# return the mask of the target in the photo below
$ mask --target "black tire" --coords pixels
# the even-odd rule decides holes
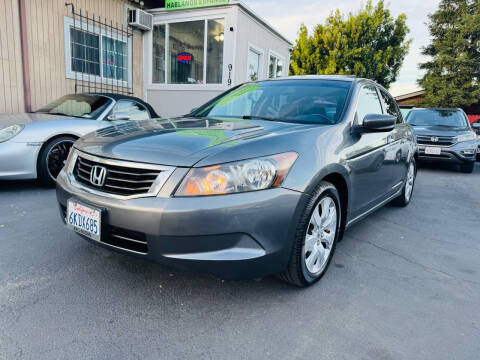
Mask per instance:
[[[414,175],[412,187],[409,198],[406,195],[407,184],[407,180],[406,178],[405,183],[403,186],[402,191],[399,196],[391,201],[391,204],[395,206],[402,207],[406,207],[410,202],[413,194],[415,183],[417,171],[417,166],[416,162],[414,158],[413,157],[411,161],[408,165],[413,164],[414,168]],[[408,176],[408,170],[407,172],[407,178]]]
[[[342,214],[340,198],[337,190],[333,184],[322,180],[313,193],[310,199],[307,203],[305,207],[298,223],[293,241],[293,246],[288,265],[286,271],[278,276],[282,280],[300,287],[307,287],[320,280],[328,268],[334,253],[337,242],[340,240],[342,224],[341,214]],[[318,203],[327,196],[331,198],[336,206],[337,218],[336,231],[329,257],[325,266],[321,272],[313,275],[307,270],[305,263],[304,251],[305,239],[311,216]]]
[[[476,157],[476,161],[479,162],[480,162],[480,153],[477,153]]]
[[[69,136],[61,136],[50,141],[44,145],[40,152],[37,163],[37,175],[39,182],[45,186],[51,187],[55,186],[56,180],[55,182],[56,177],[61,169],[60,164],[62,162],[64,163],[67,158],[70,148],[76,140],[76,138]],[[51,162],[49,167],[49,161],[54,162],[58,161],[59,162],[58,166],[53,167]]]
[[[460,170],[461,168],[461,172],[466,173],[473,173],[474,168],[475,164],[475,162],[471,162],[466,164],[461,165]]]

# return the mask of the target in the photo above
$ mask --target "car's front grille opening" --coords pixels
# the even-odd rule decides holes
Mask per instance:
[[[144,254],[148,254],[148,247],[145,233],[119,228],[120,227],[109,226],[105,235],[101,241],[105,243],[117,247],[128,250],[133,251]]]
[[[75,165],[74,172],[75,179],[79,182],[88,187],[108,193],[125,196],[136,195],[148,193],[161,171],[134,167],[126,167],[101,163],[89,160],[79,156]],[[106,178],[103,186],[96,186],[92,184],[90,180],[92,169],[96,165],[101,166],[106,169]]]
[[[417,135],[417,143],[419,144],[426,145],[445,146],[449,146],[453,145],[457,142],[456,141],[455,137],[451,137],[441,136],[438,137],[434,136],[423,136],[419,135],[418,137]]]

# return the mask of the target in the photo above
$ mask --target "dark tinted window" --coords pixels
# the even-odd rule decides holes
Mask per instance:
[[[95,119],[104,112],[111,102],[109,98],[102,96],[92,95],[75,94],[64,96],[56,100],[37,111],[41,113],[59,114],[69,116],[86,118],[91,119]]]
[[[265,81],[245,84],[227,93],[194,112],[192,115],[199,116],[235,118],[242,118],[243,116],[264,117],[282,121],[304,123],[333,124],[338,121],[344,106],[351,84],[350,82],[333,80],[277,80],[275,81]]]
[[[451,127],[464,128],[468,127],[468,123],[467,119],[462,111],[458,110],[438,109],[413,109],[407,116],[407,121],[410,125],[415,126],[440,126]]]
[[[384,105],[385,111],[386,109],[387,114],[394,116],[397,118],[397,123],[402,123],[403,119],[402,115],[399,110],[395,100],[388,94],[386,93],[382,90],[380,90],[380,92]]]
[[[125,114],[130,116],[130,120],[145,120],[150,118],[148,110],[142,105],[134,101],[128,100],[119,100],[112,111],[112,113],[120,113]]]
[[[380,101],[375,86],[371,85],[366,85],[361,88],[358,99],[357,108],[357,115],[358,123],[362,125],[365,115],[370,114],[382,114],[382,110]]]

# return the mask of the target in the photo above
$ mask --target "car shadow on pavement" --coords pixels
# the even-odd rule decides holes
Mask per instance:
[[[39,190],[37,189],[51,190],[52,188],[47,187],[43,186],[36,180],[0,180],[0,192],[14,192],[26,190]]]

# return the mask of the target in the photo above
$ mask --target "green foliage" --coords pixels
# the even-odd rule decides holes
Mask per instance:
[[[480,101],[480,88],[479,84],[480,74],[480,0],[442,0],[437,11],[429,16],[428,28],[432,39],[431,43],[423,49],[423,54],[429,56],[431,60],[421,64],[420,68],[426,70],[425,74],[419,81],[419,85],[425,89],[425,98],[422,105],[426,106],[449,107],[467,107]]]
[[[298,38],[292,52],[290,68],[290,73],[294,75],[317,74],[349,74],[372,79],[387,87],[395,81],[410,44],[410,40],[405,40],[409,30],[406,24],[406,17],[403,13],[395,19],[390,15],[390,11],[385,8],[383,0],[379,1],[374,7],[371,0],[356,14],[351,13],[345,18],[338,10],[332,13],[326,20],[325,24],[320,24],[315,27],[311,37],[305,25],[301,25]]]

